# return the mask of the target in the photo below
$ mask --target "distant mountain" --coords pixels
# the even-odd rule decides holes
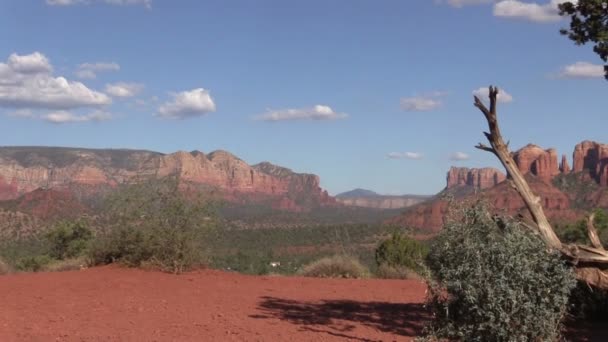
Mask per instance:
[[[373,191],[359,188],[336,195],[336,200],[340,203],[349,206],[384,209],[392,209],[405,208],[422,202],[428,200],[431,196],[417,195],[402,195],[398,196],[392,195],[381,195]]]
[[[382,196],[377,193],[373,191],[359,188],[353,190],[342,193],[339,194],[334,197],[339,198],[360,198],[371,197],[375,197]]]
[[[319,177],[312,174],[295,173],[289,169],[267,163],[251,166],[229,152],[220,150],[208,154],[198,151],[187,152],[183,151],[167,154],[152,151],[119,149],[96,149],[53,147],[0,147],[0,200],[30,199],[26,202],[40,204],[48,198],[50,200],[57,197],[37,192],[31,199],[25,195],[41,190],[53,190],[63,194],[61,198],[80,198],[98,193],[124,183],[136,182],[149,178],[161,178],[167,176],[178,176],[181,182],[212,189],[229,201],[240,203],[254,203],[267,205],[273,208],[294,211],[307,211],[314,207],[337,205],[335,199],[320,187]]]

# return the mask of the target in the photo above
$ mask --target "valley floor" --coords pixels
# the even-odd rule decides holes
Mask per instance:
[[[69,272],[21,274],[0,276],[0,341],[280,341],[410,341],[420,332],[428,316],[423,306],[426,285],[418,281],[321,279],[273,276],[251,276],[208,270],[180,275],[175,275],[110,266]]]

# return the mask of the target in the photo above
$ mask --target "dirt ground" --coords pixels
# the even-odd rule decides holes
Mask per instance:
[[[255,277],[216,271],[204,271],[175,276],[163,273],[122,268],[113,266],[69,272],[7,275],[0,277],[0,341],[280,341],[409,341],[420,332],[428,316],[422,305],[425,294],[425,285],[419,281],[318,279],[294,277],[266,276]]]
[[[423,306],[426,287],[419,281],[321,279],[272,276],[249,276],[209,270],[180,275],[176,275],[111,266],[70,272],[19,274],[0,276],[0,342],[32,341],[306,341],[410,341],[421,332],[429,317]],[[608,341],[608,324],[602,323],[580,325],[570,322],[568,341]]]

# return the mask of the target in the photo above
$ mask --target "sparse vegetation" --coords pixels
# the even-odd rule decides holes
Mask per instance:
[[[482,204],[465,210],[460,220],[449,222],[431,248],[428,261],[432,276],[429,285],[431,291],[429,302],[436,318],[429,330],[433,336],[442,338],[478,341],[555,341],[560,333],[560,324],[566,312],[569,295],[575,284],[573,271],[563,263],[558,253],[547,248],[544,242],[533,232],[525,229],[511,219],[492,216]]]
[[[212,233],[216,223],[215,215],[212,205],[199,196],[188,192],[187,189],[180,189],[178,179],[169,178],[157,181],[150,181],[128,186],[115,194],[108,200],[104,231],[99,233],[88,255],[92,264],[118,262],[137,267],[145,263],[154,265],[165,271],[177,273],[207,264],[209,256],[206,252],[210,245]]]
[[[61,260],[53,260],[46,264],[41,267],[39,271],[50,272],[58,272],[69,271],[80,270],[87,267],[87,260],[82,257],[78,258],[74,258]]]
[[[336,278],[364,278],[369,277],[370,271],[356,259],[350,256],[342,255],[335,255],[331,257],[325,257],[305,266],[299,274],[309,277]]]
[[[384,279],[414,279],[418,280],[423,279],[417,272],[407,267],[403,266],[398,266],[400,265],[393,266],[386,264],[380,264],[376,272],[376,277]]]

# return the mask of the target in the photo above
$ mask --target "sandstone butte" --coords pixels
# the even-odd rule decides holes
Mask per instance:
[[[288,169],[265,162],[252,166],[227,151],[217,151],[207,154],[199,151],[187,152],[181,151],[169,154],[137,150],[105,150],[45,147],[1,147],[0,152],[0,200],[14,199],[40,189],[68,190],[78,188],[96,189],[102,187],[114,187],[119,184],[138,181],[147,177],[158,178],[171,175],[178,175],[180,180],[189,184],[208,186],[218,190],[225,198],[232,199],[246,197],[251,199],[260,198],[271,201],[272,205],[280,209],[303,210],[302,203],[318,205],[332,205],[336,202],[325,190],[321,189],[318,175],[296,173]]]
[[[518,167],[526,176],[531,186],[541,197],[549,218],[555,221],[572,221],[583,216],[585,212],[572,206],[573,200],[583,200],[591,207],[608,207],[608,145],[590,141],[584,141],[576,145],[573,154],[573,166],[571,170],[566,156],[562,155],[559,163],[557,151],[553,149],[546,150],[530,143],[512,154]],[[506,174],[494,168],[471,169],[458,167],[452,167],[447,174],[447,184],[443,193],[451,193],[460,199],[472,199],[474,195],[479,195],[487,200],[496,210],[513,215],[519,213],[525,214],[524,204],[517,193],[505,182]],[[406,209],[404,213],[388,222],[437,232],[442,227],[448,207],[447,202],[438,196],[434,200]],[[573,175],[580,181],[595,184],[595,190],[582,194],[566,193],[554,185],[555,177],[561,175]]]

